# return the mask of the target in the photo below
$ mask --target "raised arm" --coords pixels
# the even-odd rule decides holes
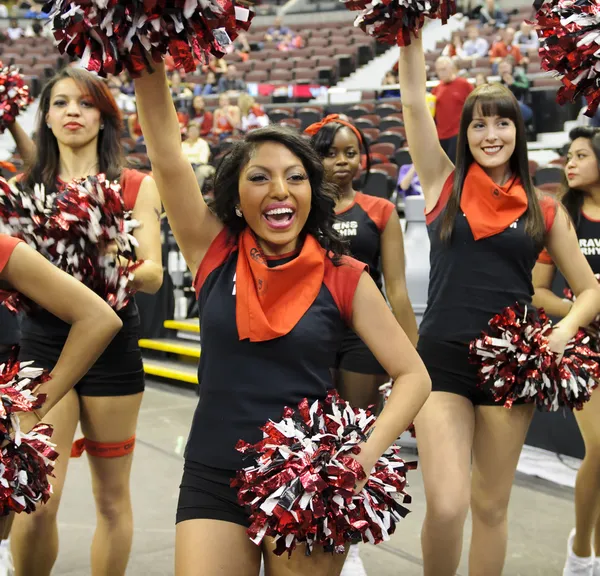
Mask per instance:
[[[60,356],[51,374],[52,380],[43,385],[43,392],[47,394],[47,401],[37,413],[41,416],[47,413],[87,372],[122,326],[122,322],[111,308],[99,297],[77,280],[55,267],[42,256],[22,243],[16,246],[6,266],[0,274],[0,278],[8,283],[15,289],[54,315],[71,325],[70,331]]]
[[[195,274],[210,244],[223,227],[222,223],[211,213],[204,201],[192,166],[182,152],[180,128],[176,111],[171,96],[163,64],[157,64],[154,73],[145,75],[135,81],[135,87],[139,121],[143,132],[149,158],[152,164],[153,176],[175,237],[191,272]]]
[[[30,166],[34,163],[36,154],[36,147],[33,141],[16,120],[14,123],[8,125],[8,129],[15,142],[18,154],[21,156],[26,167]]]
[[[409,150],[423,189],[427,212],[434,208],[446,180],[453,170],[454,166],[441,147],[439,141],[435,124],[426,101],[426,72],[425,61],[421,38],[413,38],[411,44],[400,49],[399,66],[399,78],[404,120]]]

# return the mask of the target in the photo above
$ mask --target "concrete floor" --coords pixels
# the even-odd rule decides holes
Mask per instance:
[[[148,384],[140,416],[132,481],[135,521],[135,538],[128,576],[167,576],[173,574],[174,520],[182,463],[182,454],[196,402],[194,391],[175,389],[166,385]],[[573,490],[519,475],[514,487],[510,511],[510,534],[507,560],[504,574],[508,576],[559,576],[562,570],[568,533],[573,524]],[[60,555],[53,574],[57,576],[87,576],[89,572],[88,554],[95,518],[86,458],[71,460],[60,516]],[[408,477],[411,485],[409,492],[413,497],[412,511],[388,544],[361,547],[361,554],[369,576],[416,576],[422,573],[419,533],[425,509],[422,481],[419,472],[414,472]],[[458,574],[467,576],[467,551],[471,531],[468,526],[465,533],[465,550]]]

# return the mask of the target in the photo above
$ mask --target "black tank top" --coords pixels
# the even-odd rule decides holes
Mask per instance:
[[[452,173],[445,184],[437,206],[428,216],[427,223],[431,246],[430,255],[430,276],[427,307],[420,328],[420,335],[429,339],[458,342],[469,342],[487,328],[489,320],[504,308],[517,302],[529,306],[533,297],[532,270],[541,249],[526,232],[524,219],[518,219],[502,232],[493,236],[475,241],[465,215],[460,210],[457,215],[451,240],[447,243],[442,242],[439,235],[443,212],[452,189],[454,175]],[[556,202],[544,199],[541,203],[546,219],[546,228],[551,229]]]

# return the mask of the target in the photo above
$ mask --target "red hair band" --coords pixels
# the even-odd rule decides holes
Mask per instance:
[[[345,126],[352,130],[356,136],[361,146],[363,144],[363,140],[361,135],[358,129],[353,125],[351,123],[341,119],[340,115],[336,114],[332,114],[327,116],[322,120],[316,123],[309,125],[303,132],[309,135],[313,136],[317,134],[325,125],[332,123],[337,123]]]

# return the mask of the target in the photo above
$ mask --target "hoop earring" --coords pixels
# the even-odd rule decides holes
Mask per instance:
[[[100,124],[100,130],[103,130],[104,128],[104,123]]]
[[[237,217],[241,218],[243,216],[241,211],[239,207],[236,206],[235,209],[235,213]]]
[[[51,130],[51,126],[48,122],[47,124],[47,128]]]

